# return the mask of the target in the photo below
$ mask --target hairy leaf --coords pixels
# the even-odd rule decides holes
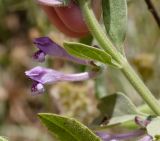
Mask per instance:
[[[149,135],[153,137],[153,139],[157,139],[157,141],[160,139],[160,117],[156,117],[158,118],[155,118],[148,124],[146,128]]]
[[[40,112],[39,117],[46,127],[61,141],[101,141],[99,137],[98,137],[90,131],[87,127],[83,125],[79,122],[74,119],[62,116],[61,116],[54,114],[41,113]]]
[[[136,108],[134,104],[133,104],[129,98],[122,93],[119,92],[112,95],[107,96],[101,99],[100,103],[99,103],[98,107],[101,113],[99,117],[94,121],[95,125],[99,125],[110,126],[122,123],[127,121],[132,120],[136,117],[135,116],[139,114],[139,113]]]
[[[79,43],[70,42],[66,42],[65,41],[64,46],[67,52],[74,56],[79,57],[79,58],[84,59],[93,60],[101,62],[105,64],[108,64],[113,66],[120,67],[120,65],[114,60],[113,60],[111,56],[104,51],[100,49],[94,47]]]
[[[106,30],[109,36],[113,42],[117,47],[122,46],[123,43],[125,38],[127,26],[127,1],[125,0],[102,0],[103,14],[104,23],[106,28]]]

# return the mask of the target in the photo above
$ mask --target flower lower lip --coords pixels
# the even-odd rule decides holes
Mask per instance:
[[[33,59],[38,61],[39,62],[44,62],[45,60],[45,58],[46,54],[41,50],[37,51],[33,56]]]
[[[35,95],[39,94],[43,94],[45,90],[43,84],[39,83],[35,81],[36,82],[33,82],[31,89],[32,94]]]

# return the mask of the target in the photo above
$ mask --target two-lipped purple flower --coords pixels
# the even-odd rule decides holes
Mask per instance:
[[[43,67],[38,66],[34,68],[25,72],[25,75],[34,81],[31,89],[32,93],[37,94],[43,93],[44,91],[44,85],[46,84],[50,84],[55,83],[61,81],[83,81],[92,78],[96,76],[98,72],[97,70],[93,70],[89,72],[78,73],[74,74],[65,74],[61,72],[51,69]],[[41,38],[36,38],[34,41],[34,43],[39,50],[34,54],[33,58],[38,61],[41,62],[45,61],[45,56],[48,55],[60,58],[78,63],[84,65],[91,65],[91,60],[83,60],[70,55],[70,54],[67,53],[66,50],[51,40],[50,38],[46,37],[39,37]]]
[[[41,38],[36,38],[33,42],[39,50],[34,54],[33,58],[41,62],[45,60],[45,56],[48,55],[53,56],[59,58],[60,58],[71,61],[81,64],[86,65],[90,65],[91,63],[91,61],[89,60],[83,60],[75,57],[67,53],[65,49],[57,44],[58,43],[53,42],[50,38],[46,37],[39,37]]]
[[[152,141],[152,137],[148,135],[145,135],[145,130],[141,129],[138,129],[138,130],[127,132],[129,133],[114,134],[107,133],[103,131],[104,132],[96,132],[96,136],[97,134],[102,140],[103,141],[119,141],[131,139],[134,140],[134,138],[140,137],[143,136],[142,138],[137,141]]]

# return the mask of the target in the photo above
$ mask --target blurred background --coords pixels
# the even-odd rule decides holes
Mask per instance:
[[[47,131],[40,123],[37,117],[37,113],[42,112],[48,112],[66,115],[76,118],[80,121],[87,125],[99,114],[96,108],[98,101],[96,98],[97,90],[96,82],[100,84],[101,79],[85,81],[86,82],[71,83],[63,82],[48,86],[47,87],[47,92],[43,95],[33,96],[30,91],[31,81],[24,75],[24,71],[40,64],[32,60],[32,55],[35,50],[32,40],[37,37],[44,36],[49,36],[57,43],[62,44],[64,40],[76,40],[67,37],[60,33],[51,25],[43,12],[38,6],[34,0],[28,0],[24,1],[20,0],[0,0],[0,136],[5,136],[12,141],[51,141],[53,140]],[[125,43],[125,48],[126,54],[132,64],[147,85],[157,98],[160,96],[160,89],[159,85],[160,81],[160,31],[154,19],[148,10],[144,0],[129,0],[128,5],[129,10],[128,17],[129,19],[128,24],[127,37]],[[110,69],[109,67],[105,73],[106,79],[106,85],[102,85],[105,87],[107,92],[102,91],[105,95],[111,94],[117,91],[121,91],[127,94],[137,106],[143,103],[132,87],[127,81],[121,73],[116,70]],[[58,70],[69,73],[74,72],[81,72],[86,69],[82,66],[62,60],[53,58],[47,58],[47,60],[43,65]],[[160,14],[160,0],[153,0],[153,2],[159,14]]]

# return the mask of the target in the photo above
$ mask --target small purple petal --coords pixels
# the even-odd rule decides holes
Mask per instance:
[[[132,131],[128,133],[116,134],[109,134],[105,132],[96,132],[96,136],[97,135],[104,141],[115,141],[129,139],[144,135],[145,133],[145,131],[141,129],[137,129],[139,130]]]
[[[45,37],[42,37],[34,39],[33,43],[38,47],[36,48],[39,48],[41,50],[45,53],[49,55],[52,55],[56,57],[58,56],[59,58],[59,56],[62,57],[63,55],[63,48],[61,47],[50,39],[51,38]]]
[[[53,83],[59,81],[61,76],[62,76],[62,73],[59,72],[54,70],[41,67],[36,67],[30,70],[25,72],[26,76],[27,76],[31,79],[42,84],[51,83]]]
[[[141,139],[138,141],[152,141],[152,137],[148,135],[146,136],[145,136]]]
[[[39,37],[41,38],[37,38],[33,41],[37,48],[46,54],[49,55],[60,58],[75,62],[80,64],[87,65],[91,65],[91,61],[89,60],[83,60],[70,55],[70,54],[67,53],[66,50],[51,40],[50,38],[46,37]]]
[[[44,93],[45,90],[43,85],[42,84],[37,82],[33,82],[31,89],[32,94],[34,94],[35,95]]]
[[[63,0],[37,0],[38,2],[38,3],[49,6],[63,6],[64,3]]]
[[[46,54],[42,51],[41,50],[37,51],[33,56],[33,59],[38,61],[39,62],[44,62],[45,60],[45,58]]]

